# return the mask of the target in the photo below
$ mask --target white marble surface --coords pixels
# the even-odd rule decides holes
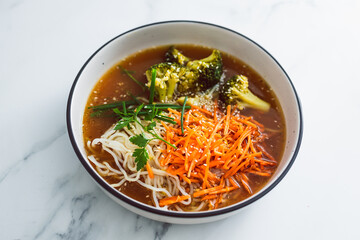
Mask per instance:
[[[360,58],[360,2],[356,0],[336,1],[295,1],[273,0],[213,1],[179,1],[175,4],[167,1],[90,1],[2,0],[0,4],[0,147],[0,239],[242,239],[360,239],[359,222],[360,210],[359,171],[360,167],[359,142],[360,102],[359,98],[360,82],[359,76]],[[208,224],[188,226],[164,224],[140,217],[117,205],[98,188],[80,164],[72,148],[66,131],[65,116],[66,102],[71,85],[79,69],[90,55],[101,45],[118,34],[143,24],[175,19],[200,20],[222,25],[247,35],[268,50],[285,68],[297,89],[302,101],[305,124],[302,148],[294,165],[283,181],[271,192],[250,208],[228,219]]]

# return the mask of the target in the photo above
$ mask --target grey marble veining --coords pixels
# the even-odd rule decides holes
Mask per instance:
[[[149,239],[153,240],[196,239],[360,239],[358,224],[360,193],[357,183],[360,165],[358,154],[360,111],[358,71],[360,60],[360,38],[359,23],[360,2],[356,0],[337,1],[307,0],[209,1],[184,1],[176,5],[165,0],[153,1],[88,1],[2,0],[0,4],[0,150],[0,239],[10,240],[17,239]],[[66,132],[65,113],[68,94],[75,76],[88,57],[105,42],[117,35],[137,26],[153,22],[174,19],[198,20],[222,25],[242,33],[256,41],[269,51],[286,70],[298,91],[302,102],[305,121],[305,132],[301,151],[292,169],[282,182],[269,194],[241,213],[219,222],[197,225],[175,225],[153,221],[139,216],[122,208],[105,195],[95,184],[79,162],[73,150]]]
[[[31,147],[30,151],[25,154],[22,158],[14,162],[14,163],[4,170],[4,172],[0,177],[0,183],[10,174],[14,171],[21,167],[22,167],[22,163],[29,160],[30,159],[35,155],[40,152],[46,149],[59,138],[65,135],[66,133],[65,127],[62,127],[58,132],[51,136],[50,137],[50,138],[43,141],[38,142],[32,147]]]

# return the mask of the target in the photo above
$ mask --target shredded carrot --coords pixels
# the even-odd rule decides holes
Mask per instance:
[[[226,113],[222,112],[216,100],[213,113],[204,107],[193,106],[184,113],[184,135],[182,133],[179,125],[168,125],[167,123],[161,122],[166,132],[164,135],[168,141],[175,145],[177,149],[170,147],[166,147],[162,152],[162,156],[160,160],[160,164],[166,167],[166,171],[173,175],[177,175],[184,184],[189,184],[185,188],[189,195],[171,197],[160,200],[160,205],[163,206],[173,204],[190,198],[189,185],[196,182],[196,188],[192,193],[192,197],[200,201],[207,201],[209,208],[214,209],[221,205],[225,198],[226,194],[241,188],[252,195],[252,183],[246,174],[254,174],[264,177],[269,177],[277,164],[274,158],[267,152],[261,144],[266,136],[264,132],[264,126],[256,121],[251,117],[243,116],[230,105],[226,107]],[[178,123],[180,123],[181,112],[174,109],[169,109],[170,115]]]
[[[189,184],[191,184],[192,181],[188,178],[186,176],[182,175],[181,177]]]
[[[251,173],[262,176],[264,176],[268,177],[271,176],[271,173],[265,172],[251,171],[248,172]]]
[[[209,115],[212,116],[213,114],[209,111],[203,108],[201,108],[195,105],[191,105],[191,107],[196,109],[199,110],[199,111]]]
[[[149,176],[151,179],[154,178],[154,174],[150,165],[148,161],[146,164],[146,168]]]
[[[231,177],[230,179],[229,177],[229,180],[232,186],[238,188],[239,188],[239,183]]]
[[[270,159],[270,160],[275,161],[275,160],[263,147],[258,144],[255,146],[262,151],[264,155]]]
[[[190,195],[185,195],[181,196],[175,196],[162,199],[159,200],[159,205],[162,207],[168,205],[169,205],[180,202],[186,200],[190,198]]]
[[[248,192],[250,194],[252,194],[252,191],[249,185],[248,180],[249,180],[245,174],[241,174],[241,181],[244,187]]]
[[[229,192],[237,188],[235,187],[225,187],[225,188],[218,190],[210,192],[208,193],[211,194],[215,194]]]
[[[202,198],[201,197],[201,201],[215,199],[219,197],[216,195],[207,195],[205,196]]]
[[[218,195],[214,208],[216,208],[214,209],[218,208],[220,202],[221,204],[222,200],[222,195],[224,194],[222,194]]]
[[[228,132],[230,122],[231,112],[230,114],[231,109],[231,105],[228,105],[227,108],[226,122],[225,123],[224,134],[226,135]]]
[[[218,102],[217,98],[214,102],[214,121],[216,124],[217,120],[217,112],[218,106]]]
[[[201,196],[210,192],[213,191],[221,189],[221,186],[217,186],[217,187],[210,188],[198,191],[193,194],[194,198],[195,197]]]

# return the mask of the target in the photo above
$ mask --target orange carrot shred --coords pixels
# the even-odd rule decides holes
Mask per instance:
[[[172,204],[180,202],[186,200],[190,198],[190,195],[185,195],[183,196],[175,196],[162,199],[159,200],[159,204],[161,207]]]
[[[226,121],[224,130],[224,134],[226,135],[228,131],[229,128],[230,118],[231,105],[228,105],[227,108]]]
[[[217,111],[218,105],[218,101],[217,98],[214,102],[214,122],[217,122]]]
[[[154,178],[154,174],[150,165],[148,161],[146,164],[146,168],[149,176],[151,179]]]
[[[251,181],[246,174],[254,174],[265,177],[270,177],[274,168],[277,163],[273,157],[269,154],[261,144],[267,135],[263,132],[265,128],[251,117],[242,116],[238,110],[230,105],[226,106],[226,113],[222,112],[216,99],[213,113],[202,107],[192,105],[190,110],[184,111],[184,134],[182,134],[179,124],[181,115],[179,111],[173,109],[169,109],[169,116],[174,118],[178,125],[172,125],[162,122],[165,132],[163,137],[175,145],[176,149],[168,146],[161,151],[160,165],[165,167],[167,172],[173,175],[177,175],[184,185],[187,192],[191,190],[190,184],[197,183],[197,188],[191,195],[198,201],[208,201],[207,204],[211,209],[215,209],[222,205],[226,194],[237,189],[242,188],[246,190],[249,194],[252,194]],[[159,202],[160,206],[165,206],[180,202],[189,199],[190,195],[182,195],[161,199]],[[146,167],[150,175],[151,168],[147,163]]]
[[[196,109],[202,112],[211,116],[214,114],[209,111],[203,108],[201,108],[195,105],[191,105],[191,107]]]
[[[216,195],[208,195],[204,196],[201,200],[201,201],[215,199],[219,196]]]

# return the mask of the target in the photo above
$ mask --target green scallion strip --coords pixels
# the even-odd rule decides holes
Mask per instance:
[[[153,106],[154,104],[155,106],[156,107],[166,107],[170,108],[175,107],[181,107],[182,105],[175,104],[165,103],[157,103],[153,104],[145,104],[144,106],[145,108],[149,108]],[[190,106],[186,106],[187,108],[191,108]]]
[[[156,75],[156,70],[154,67],[152,70],[151,84],[150,87],[150,91],[149,104],[153,104],[154,96],[155,85]]]
[[[163,121],[166,122],[173,124],[174,124],[178,123],[174,121],[169,119],[165,118],[162,117],[157,115],[158,116],[153,117],[155,118]]]
[[[156,103],[155,106],[180,106],[177,104],[163,103],[162,103]]]
[[[126,107],[127,106],[132,105],[137,103],[137,102],[133,100],[129,100],[129,101],[122,101],[106,104],[102,105],[92,106],[88,107],[88,109],[93,109],[94,111],[99,110],[104,110],[118,107],[123,105],[123,102],[125,102]]]
[[[134,113],[136,113],[135,110],[137,109],[127,109],[126,115],[124,112],[123,112],[118,113],[124,115],[128,116],[132,116],[136,114]],[[147,111],[141,111],[137,113],[136,115],[140,115],[139,116],[143,115],[147,115],[150,113]]]
[[[165,109],[165,110],[169,108],[174,109],[181,109],[184,107],[179,105],[169,106],[159,106],[155,105],[157,109]],[[192,107],[188,106],[185,106],[185,109],[189,109]],[[149,107],[145,107],[145,109],[149,109]]]
[[[131,97],[135,102],[135,103],[139,104],[143,103],[139,100],[138,99],[138,98],[130,92],[126,93],[130,96],[131,96]]]
[[[185,107],[187,100],[188,97],[186,95],[184,101],[182,108],[181,117],[181,128],[182,134],[184,134],[184,130],[183,123],[184,115]]]
[[[132,76],[131,71],[129,71],[121,66],[119,66],[121,69],[123,73],[124,73],[131,79],[136,83],[145,91],[146,88],[145,88],[144,84],[140,82]]]
[[[123,111],[125,115],[127,114],[126,105],[123,101],[123,105],[122,103],[123,107]]]
[[[98,110],[100,111],[92,112],[90,115],[90,117],[102,117],[104,115],[105,111],[103,110]]]
[[[121,112],[118,108],[114,108],[113,111],[115,113],[118,115],[123,115],[125,114]]]
[[[104,112],[96,111],[98,112],[94,112],[90,114],[90,117],[94,118],[98,117],[105,118],[116,117],[116,114],[112,113]]]
[[[163,118],[168,118],[166,119],[174,120],[174,118],[164,115],[158,114],[156,115],[159,116]]]
[[[164,139],[157,135],[156,132],[149,132],[151,135],[160,140],[164,142],[174,148],[177,149],[177,147]]]

